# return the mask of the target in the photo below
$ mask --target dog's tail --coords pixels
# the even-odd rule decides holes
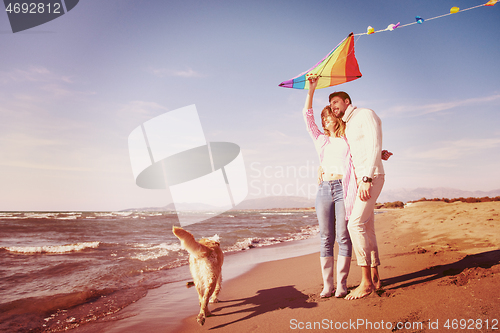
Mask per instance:
[[[175,236],[180,240],[183,247],[185,249],[192,255],[196,257],[207,255],[210,251],[209,248],[203,245],[196,241],[193,235],[187,231],[179,227],[173,226],[172,230]]]

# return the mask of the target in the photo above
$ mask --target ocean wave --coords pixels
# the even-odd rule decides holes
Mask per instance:
[[[113,217],[116,215],[112,212],[96,212],[95,211],[94,216],[99,217]]]
[[[2,212],[0,215],[0,219],[77,219],[81,217],[81,213],[77,212]]]
[[[34,218],[45,219],[49,219],[54,217],[58,215],[58,213],[38,213],[32,212],[34,213],[30,213],[26,212],[28,213],[24,213],[24,218]]]
[[[220,242],[220,236],[217,234],[213,235],[215,236],[209,237],[205,237],[208,239],[213,241],[221,243]]]
[[[124,211],[122,212],[114,212],[114,214],[116,214],[118,216],[128,216],[133,214],[133,212],[131,211]]]
[[[22,217],[20,216],[24,214],[23,213],[17,212],[0,212],[0,218],[3,219],[18,219]]]
[[[319,226],[307,226],[302,228],[300,232],[290,234],[285,236],[277,237],[252,237],[246,238],[237,242],[233,245],[223,249],[223,252],[234,252],[254,248],[267,246],[285,242],[300,240],[309,238],[313,237],[319,233]]]
[[[50,219],[56,217],[59,213],[46,213],[26,212],[4,213],[6,212],[0,214],[0,218],[3,219]]]
[[[189,263],[187,255],[186,257],[177,258],[172,261],[171,261],[159,266],[147,266],[141,270],[141,273],[157,272],[158,271],[167,270],[190,264]]]
[[[143,251],[134,255],[129,258],[136,259],[141,261],[145,261],[152,260],[167,256],[172,252],[180,252],[182,248],[181,247],[180,243],[163,243],[158,245],[144,244],[133,244],[132,246],[139,249]]]
[[[82,216],[80,215],[68,215],[64,216],[59,216],[55,217],[55,219],[62,220],[75,220]]]
[[[176,243],[163,243],[155,245],[138,243],[131,244],[131,246],[135,248],[139,248],[147,250],[164,249],[166,249],[170,251],[177,251],[181,249],[181,246],[179,242],[174,242]]]
[[[15,253],[32,254],[41,254],[45,253],[52,254],[61,254],[71,252],[75,252],[83,250],[89,248],[97,248],[101,242],[96,241],[94,242],[85,242],[73,244],[57,245],[35,246],[22,246],[2,247],[7,251]]]

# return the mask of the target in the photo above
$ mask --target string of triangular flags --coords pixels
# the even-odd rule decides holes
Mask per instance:
[[[314,77],[318,77],[318,82],[317,89],[324,88],[344,83],[358,79],[363,75],[360,72],[358,64],[354,54],[354,36],[369,35],[380,32],[386,31],[390,31],[415,24],[422,24],[425,20],[427,21],[485,6],[493,6],[500,0],[489,0],[487,3],[461,10],[457,7],[452,7],[449,13],[434,17],[425,19],[420,16],[415,16],[415,22],[402,25],[398,22],[397,24],[390,24],[387,28],[376,31],[370,25],[366,33],[350,34],[326,56],[310,69],[289,80],[280,83],[279,86],[288,88],[303,89],[309,89],[309,78]]]
[[[452,7],[449,13],[430,18],[425,19],[420,16],[415,16],[415,22],[410,23],[402,25],[398,22],[397,24],[389,24],[387,28],[380,30],[375,31],[373,27],[368,26],[366,33],[362,33],[354,34],[354,36],[369,35],[376,33],[387,31],[393,31],[397,28],[400,28],[416,24],[421,24],[425,21],[429,21],[431,20],[440,18],[460,12],[464,12],[473,9],[485,6],[494,6],[499,0],[489,0],[487,3],[460,10],[460,7]]]

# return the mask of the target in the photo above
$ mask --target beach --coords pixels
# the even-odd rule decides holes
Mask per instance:
[[[168,312],[164,286],[149,292],[147,296],[127,308],[112,321],[81,326],[77,331],[129,332],[141,330],[160,332],[201,332],[205,331],[244,332],[322,331],[449,332],[461,331],[496,332],[500,327],[500,295],[498,279],[500,270],[499,227],[500,202],[472,203],[417,202],[407,208],[388,210],[376,216],[376,229],[381,260],[380,273],[384,288],[363,299],[350,301],[334,298],[320,299],[321,282],[318,252],[255,264],[250,261],[240,262],[231,261],[225,263],[230,270],[233,265],[247,266],[244,273],[235,277],[225,276],[219,303],[209,305],[213,316],[208,317],[204,326],[199,326],[195,318],[199,310],[195,288],[186,289],[182,282],[178,282],[178,292],[185,295],[179,298],[174,311],[178,321],[167,320]],[[349,289],[356,287],[360,280],[360,270],[353,259],[348,284]],[[188,315],[180,321],[182,313]]]
[[[157,272],[162,275],[146,273],[137,276],[156,280],[156,284],[133,284],[134,289],[123,285],[119,291],[81,301],[77,307],[62,307],[53,315],[39,315],[48,325],[40,331],[53,332],[68,330],[78,333],[95,332],[202,332],[206,331],[237,332],[341,331],[380,332],[454,332],[458,331],[497,332],[500,327],[500,295],[498,280],[500,269],[500,235],[497,230],[500,223],[500,202],[461,203],[429,202],[418,202],[401,209],[382,209],[376,213],[376,230],[381,262],[379,269],[383,288],[363,299],[350,301],[334,298],[321,299],[322,280],[319,264],[319,236],[315,235],[297,240],[283,241],[260,247],[251,245],[245,250],[226,253],[223,269],[223,284],[218,303],[208,305],[212,312],[204,326],[198,325],[195,318],[199,310],[196,288],[187,288],[185,284],[191,280],[187,264]],[[295,216],[309,220],[313,216],[300,212],[290,215],[264,212],[254,215],[265,221],[275,217],[279,223]],[[360,270],[353,256],[348,283],[349,289],[355,288],[360,280]],[[89,255],[100,249],[91,248],[78,253]],[[34,303],[30,306],[41,311],[49,305],[42,308]],[[157,280],[166,273],[169,278],[164,281]],[[51,253],[51,259],[63,258]]]

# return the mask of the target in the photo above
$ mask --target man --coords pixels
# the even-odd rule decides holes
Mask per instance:
[[[341,117],[346,124],[346,137],[350,147],[358,188],[358,192],[348,224],[348,228],[358,264],[362,269],[362,277],[360,285],[344,298],[350,300],[365,297],[381,287],[378,269],[380,264],[374,226],[374,212],[375,204],[384,184],[384,171],[382,163],[382,134],[380,118],[372,110],[354,107],[349,96],[346,92],[335,92],[329,95],[330,106],[335,116]]]

